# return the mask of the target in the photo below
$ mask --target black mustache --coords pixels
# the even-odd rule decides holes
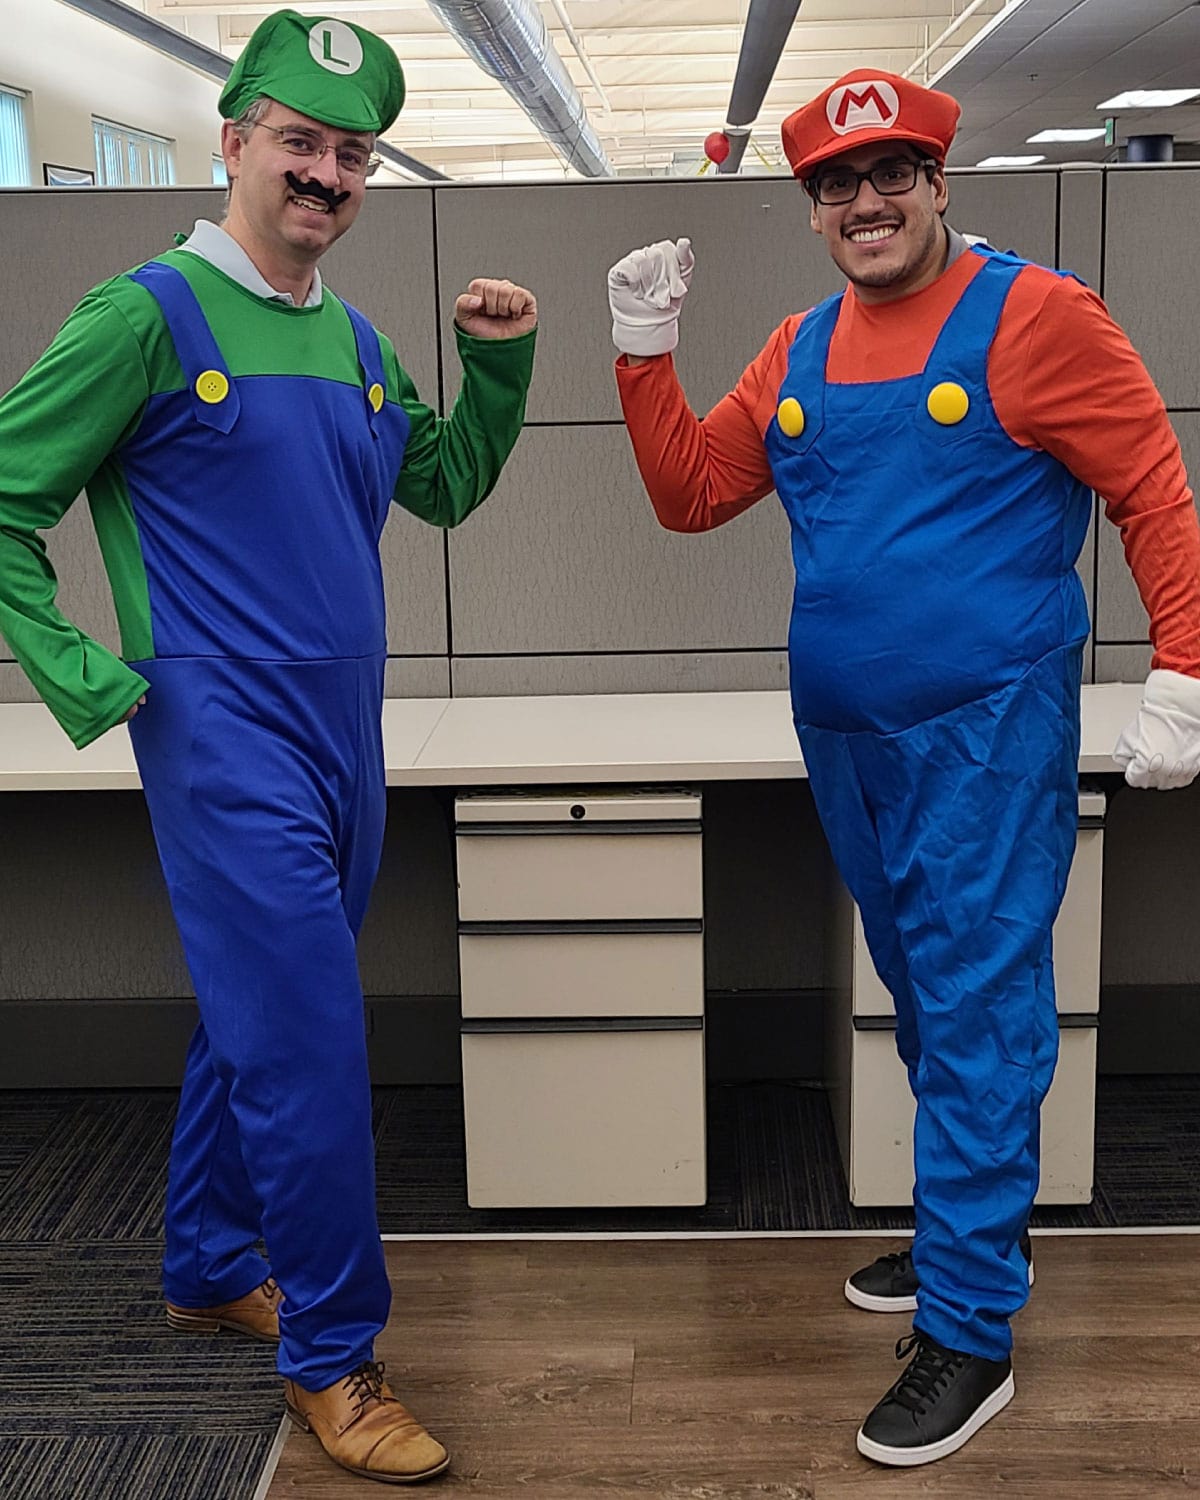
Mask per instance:
[[[326,204],[331,210],[335,209],[350,196],[350,192],[335,193],[320,183],[312,182],[303,183],[290,171],[286,171],[285,178],[294,195],[314,198]]]

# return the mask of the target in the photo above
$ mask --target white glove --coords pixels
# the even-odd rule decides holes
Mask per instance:
[[[1126,782],[1134,787],[1167,790],[1190,784],[1200,770],[1200,680],[1169,670],[1158,669],[1150,672],[1144,687],[1142,703],[1137,715],[1120,735],[1112,757],[1124,769]]]
[[[679,311],[690,282],[694,261],[689,238],[676,241],[664,240],[631,252],[609,270],[607,280],[609,301],[613,319],[613,340],[618,350],[628,354],[651,356],[670,352],[677,346]]]

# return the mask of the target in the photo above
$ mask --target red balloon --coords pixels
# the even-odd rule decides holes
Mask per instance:
[[[718,165],[725,161],[729,156],[731,148],[728,136],[720,131],[714,131],[707,136],[704,141],[704,151],[709,160]]]

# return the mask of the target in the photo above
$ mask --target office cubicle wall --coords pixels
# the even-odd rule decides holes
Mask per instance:
[[[390,695],[419,696],[784,687],[790,567],[785,520],[773,496],[715,534],[682,538],[659,530],[639,481],[616,401],[604,281],[607,266],[633,245],[687,233],[698,256],[677,365],[697,410],[719,400],[783,316],[836,290],[840,279],[809,224],[805,198],[790,179],[763,178],[513,186],[373,188],[359,224],[322,264],[328,282],[390,335],[425,400],[446,411],[460,379],[451,326],[454,299],[474,274],[505,274],[536,290],[542,323],[527,427],[491,501],[459,530],[444,535],[397,511],[385,531]],[[101,1035],[95,1001],[136,1008],[148,1050],[165,1014],[157,999],[189,993],[139,800],[119,795],[5,797],[0,872],[0,1005],[17,1035],[42,1034],[47,998],[74,1004],[79,1036]],[[1200,306],[1190,268],[1192,227],[1200,209],[1200,167],[1181,166],[951,174],[950,222],[1045,263],[1072,267],[1105,293],[1159,382],[1195,473],[1200,466]],[[816,990],[824,968],[818,913],[829,882],[828,861],[805,787],[711,787],[707,802],[709,984],[741,995]],[[87,287],[155,253],[199,216],[219,216],[222,193],[218,190],[0,191],[11,275],[0,352],[0,390],[19,377]],[[442,800],[434,793],[395,793],[382,875],[361,948],[367,994],[407,997],[406,1020],[457,992],[452,857]],[[1106,970],[1127,983],[1200,981],[1200,941],[1149,942],[1192,887],[1178,842],[1195,818],[1190,799],[1157,832],[1168,877],[1149,925],[1129,916],[1145,898],[1147,869],[1106,927],[1122,940]],[[1145,622],[1113,528],[1103,521],[1090,535],[1080,565],[1095,623],[1086,674],[1099,680],[1141,677],[1149,658]],[[49,540],[67,613],[102,640],[117,645],[113,616],[85,505],[77,505]],[[0,702],[33,696],[0,641]],[[1129,811],[1130,841],[1145,861],[1141,812]],[[385,1032],[396,1012],[381,1005],[374,1019]]]
[[[1200,291],[1186,237],[1200,213],[1200,165],[1175,172],[1167,167],[1108,173],[1106,187],[1104,286],[1107,303],[1145,359],[1172,416],[1194,488],[1200,475]],[[1107,525],[1099,533],[1095,626],[1097,681],[1139,680],[1150,662],[1145,614],[1123,559],[1119,534]]]
[[[323,262],[328,281],[391,336],[425,400],[445,410],[458,388],[459,368],[450,326],[455,296],[476,273],[504,273],[531,286],[539,297],[542,325],[526,430],[493,498],[458,531],[443,535],[397,512],[384,533],[390,661],[387,691],[397,696],[782,686],[790,569],[785,522],[773,496],[718,533],[682,539],[657,528],[622,429],[612,372],[604,271],[627,248],[654,238],[689,234],[698,255],[677,364],[693,405],[704,411],[727,390],[782,317],[836,290],[840,279],[808,222],[806,200],[790,179],[762,178],[510,186],[384,187],[372,191],[360,222]],[[1102,289],[1160,384],[1189,457],[1200,464],[1200,300],[1187,280],[1193,221],[1200,209],[1200,167],[1180,166],[951,174],[950,222],[1044,263],[1070,266]],[[0,388],[7,388],[43,348],[71,305],[90,286],[168,244],[198,216],[219,214],[221,190],[0,192],[13,278],[0,348]],[[1147,662],[1146,623],[1112,528],[1103,525],[1095,561],[1091,537],[1080,564],[1095,619],[1094,668],[1098,680],[1141,675]],[[84,628],[115,645],[113,613],[85,507],[77,505],[50,539],[66,609]],[[0,702],[30,693],[0,644]]]

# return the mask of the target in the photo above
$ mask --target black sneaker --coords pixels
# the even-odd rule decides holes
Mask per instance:
[[[856,1438],[858,1451],[876,1462],[891,1466],[916,1466],[936,1461],[958,1450],[1012,1399],[1015,1392],[1011,1358],[995,1361],[947,1349],[916,1331],[896,1345],[897,1359],[917,1351],[902,1375],[867,1417]]]
[[[899,1252],[886,1254],[849,1277],[844,1286],[845,1297],[857,1307],[874,1312],[912,1312],[916,1310],[918,1282],[910,1249]],[[1018,1243],[1029,1268],[1028,1277],[1031,1288],[1035,1279],[1030,1238],[1025,1232]]]

